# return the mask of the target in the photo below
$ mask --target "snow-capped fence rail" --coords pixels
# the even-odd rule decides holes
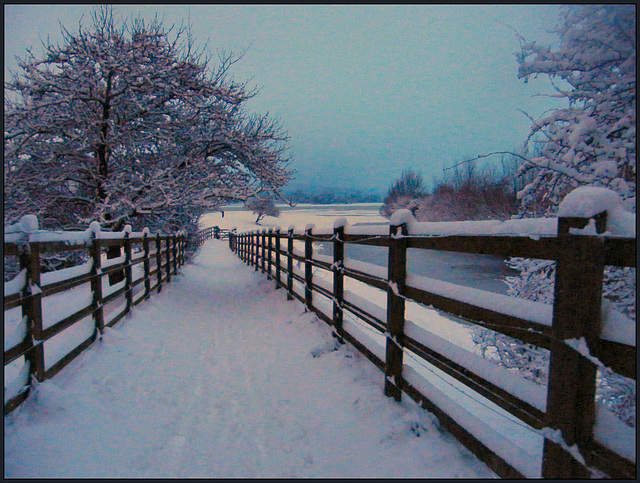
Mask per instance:
[[[399,401],[403,392],[439,417],[444,426],[502,477],[583,478],[601,472],[614,477],[632,478],[636,475],[634,430],[625,426],[632,440],[608,433],[619,421],[601,410],[595,399],[597,368],[605,366],[629,378],[636,379],[635,322],[615,316],[602,307],[602,286],[604,266],[636,267],[635,217],[632,231],[619,230],[620,213],[595,213],[573,217],[570,209],[568,217],[498,222],[415,223],[409,212],[396,212],[389,226],[349,226],[344,219],[336,220],[333,230],[317,230],[311,225],[303,231],[291,228],[286,232],[276,229],[230,235],[230,246],[240,258],[275,281],[277,288],[286,287],[288,300],[297,299],[335,329],[335,335],[352,343],[385,374],[384,392]],[[449,251],[509,257],[521,257],[552,260],[556,263],[555,299],[553,306],[458,286],[407,272],[408,249]],[[405,319],[405,301],[417,302],[550,351],[549,383],[545,389],[449,342]],[[545,442],[536,463],[492,429],[490,421],[479,421],[454,400],[445,395],[408,365],[404,356],[419,357],[433,369],[453,379],[515,417]],[[388,248],[388,269],[344,257],[348,244],[370,245]],[[387,304],[383,307],[343,289],[348,278],[379,289]],[[346,313],[365,323],[368,330],[359,330],[359,324],[346,325]],[[318,253],[315,246],[332,247],[333,257]],[[376,338],[386,345],[372,343]],[[377,337],[366,335],[373,330]]]
[[[96,221],[86,231],[72,232],[39,230],[37,218],[27,215],[19,223],[5,228],[4,249],[5,271],[11,258],[17,259],[19,273],[11,280],[4,283],[4,350],[5,384],[4,414],[10,412],[26,399],[30,391],[30,383],[51,378],[95,341],[105,328],[114,325],[131,311],[132,307],[147,299],[154,291],[159,292],[185,262],[186,235],[182,233],[170,235],[152,234],[146,229],[142,232],[132,232],[128,225],[122,232],[103,232]],[[42,258],[71,253],[84,262],[80,264],[53,271],[45,271]],[[110,256],[115,250],[116,256]]]

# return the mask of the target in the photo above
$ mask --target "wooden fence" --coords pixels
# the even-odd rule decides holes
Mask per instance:
[[[124,232],[120,233],[102,232],[96,229],[85,232],[35,232],[31,234],[13,234],[14,241],[4,242],[5,268],[9,257],[17,258],[20,272],[12,281],[5,283],[4,309],[5,315],[5,395],[4,414],[9,413],[28,397],[31,380],[43,381],[52,377],[90,345],[101,335],[105,327],[111,327],[131,311],[132,307],[147,299],[153,291],[160,292],[164,283],[168,283],[185,261],[186,236],[182,234],[168,235]],[[84,254],[85,263],[55,271],[43,272],[42,258],[73,253]],[[7,365],[23,361],[17,391],[7,399]]]
[[[399,401],[403,392],[436,415],[447,429],[502,477],[517,478],[532,476],[505,437],[501,449],[492,436],[490,421],[476,423],[457,407],[456,401],[444,397],[405,363],[405,356],[420,359],[469,390],[510,414],[539,436],[543,449],[537,468],[543,478],[582,478],[597,475],[599,471],[612,477],[636,478],[635,457],[623,456],[601,441],[595,431],[598,405],[595,400],[597,364],[603,364],[620,374],[636,380],[636,341],[615,341],[602,335],[602,283],[604,266],[636,267],[636,239],[573,234],[571,228],[583,228],[588,220],[580,218],[553,219],[555,233],[545,236],[475,235],[428,236],[410,233],[407,224],[387,226],[389,231],[336,225],[333,230],[315,231],[310,227],[304,231],[262,230],[230,236],[229,245],[241,259],[275,280],[276,288],[286,287],[288,300],[296,298],[334,328],[335,336],[353,344],[384,373],[384,392]],[[407,253],[409,249],[450,251],[499,256],[554,260],[556,265],[555,296],[553,306],[495,294],[478,297],[478,290],[444,291],[436,283],[407,272]],[[506,369],[449,343],[405,319],[405,304],[409,300],[453,315],[474,324],[550,351],[549,380],[546,389],[511,373],[495,375]],[[386,273],[345,258],[345,244],[371,245],[388,248],[388,266]],[[349,278],[379,289],[386,298],[386,309],[345,290],[344,285]],[[378,351],[362,337],[363,331],[345,329],[345,316],[347,312],[386,340],[386,349]],[[314,244],[331,244],[333,256],[317,254]],[[588,358],[571,339],[580,343],[582,337],[588,344]],[[542,398],[529,397],[523,387],[533,386],[532,392],[543,391]],[[313,274],[324,270],[333,283]],[[596,217],[597,227],[602,227],[605,214]]]
[[[224,239],[235,233],[235,229],[222,229],[217,226],[213,226],[199,231],[196,238],[196,244],[199,246],[209,239]]]

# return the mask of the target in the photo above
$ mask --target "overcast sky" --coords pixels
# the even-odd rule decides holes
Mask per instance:
[[[546,78],[525,83],[517,77],[516,53],[520,47],[514,29],[527,39],[547,44],[557,40],[549,32],[557,23],[557,7],[550,5],[371,5],[117,5],[116,14],[150,17],[158,13],[167,26],[190,21],[199,45],[207,44],[209,51],[247,52],[232,70],[234,77],[262,90],[247,106],[253,111],[277,116],[290,136],[290,153],[297,173],[291,189],[307,185],[385,191],[404,169],[420,170],[427,182],[442,175],[442,168],[473,156],[497,150],[515,150],[524,140],[531,124],[520,109],[536,117],[552,105],[549,99],[535,94],[552,92]],[[16,68],[14,55],[24,56],[28,47],[42,53],[41,40],[60,41],[60,22],[73,31],[84,14],[83,24],[89,26],[92,5],[5,5],[5,71]]]

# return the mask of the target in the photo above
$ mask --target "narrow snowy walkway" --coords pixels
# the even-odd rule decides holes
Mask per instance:
[[[440,431],[436,419],[408,400],[398,404],[382,394],[382,375],[350,346],[337,344],[328,327],[297,302],[287,302],[284,290],[275,290],[273,283],[237,259],[223,242],[211,241],[171,284],[138,308],[56,377],[42,384],[23,406],[5,418],[5,477],[454,477],[485,478],[496,476],[448,434]]]

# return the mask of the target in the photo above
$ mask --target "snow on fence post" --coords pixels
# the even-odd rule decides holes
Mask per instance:
[[[104,331],[104,310],[102,304],[102,281],[101,258],[101,243],[97,236],[95,229],[91,235],[92,241],[90,250],[92,259],[92,266],[91,275],[93,276],[91,280],[91,289],[93,293],[93,299],[92,303],[94,308],[93,314],[96,330],[100,336],[101,336]],[[97,228],[95,224],[93,228]]]
[[[276,285],[276,289],[279,289],[281,286],[281,252],[280,254],[281,247],[280,240],[281,232],[280,228],[276,228],[275,233],[275,243],[276,261],[275,259],[276,266],[275,271]]]
[[[287,292],[287,300],[293,300],[293,249],[293,227],[289,227],[287,235]]]
[[[311,261],[313,253],[312,240],[312,226],[307,226],[305,230],[305,301],[307,310],[311,311],[313,307],[312,271],[312,265]]]
[[[334,298],[333,303],[333,323],[338,336],[342,341],[343,333],[343,308],[344,286],[344,277],[343,273],[344,261],[344,225],[334,226],[333,243],[333,294]]]
[[[25,358],[29,363],[29,369],[30,375],[34,376],[37,381],[42,382],[45,378],[45,371],[44,348],[42,343],[37,343],[42,337],[42,323],[41,278],[40,251],[40,247],[39,243],[29,243],[27,250],[22,252],[20,256],[20,264],[21,268],[26,268],[27,282],[27,297],[24,303],[23,309],[27,319],[27,337],[31,339],[33,348],[25,353]]]
[[[131,264],[132,262],[132,250],[130,236],[130,230],[127,230],[128,225],[125,229],[124,239],[125,261],[125,294],[126,304],[125,313],[129,313],[131,311],[133,304],[132,268]]]
[[[404,329],[405,301],[401,295],[404,290],[406,279],[406,240],[397,235],[408,235],[407,222],[397,225],[389,225],[390,235],[388,258],[388,280],[389,286],[387,290],[387,324],[386,345],[385,382],[384,391],[385,395],[392,397],[397,401],[401,400],[403,353],[400,342]]]
[[[602,288],[604,264],[604,241],[599,237],[575,235],[570,234],[570,228],[581,228],[587,225],[589,219],[565,218],[559,217],[558,222],[559,253],[557,258],[553,316],[553,328],[556,341],[551,350],[550,359],[546,418],[548,425],[561,430],[564,441],[571,446],[576,445],[580,448],[583,442],[592,440],[595,420],[595,399],[597,367],[590,361],[563,341],[584,338],[592,354],[598,351],[596,344],[600,335],[600,323]],[[557,444],[545,438],[542,471],[542,478],[589,478],[588,470]],[[604,224],[600,221],[599,232],[604,231],[606,216]]]

